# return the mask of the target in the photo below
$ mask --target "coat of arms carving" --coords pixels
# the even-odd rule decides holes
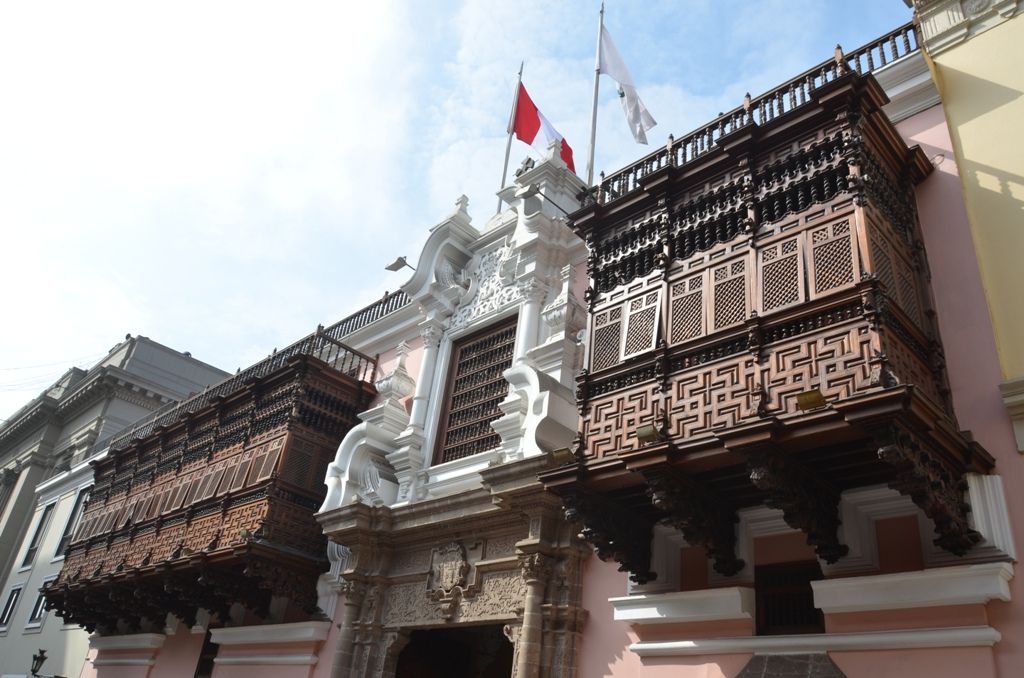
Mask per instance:
[[[443,546],[437,547],[433,550],[432,558],[430,590],[434,592],[436,596],[447,596],[457,587],[461,588],[465,586],[469,565],[466,559],[465,549],[461,543],[454,541]]]

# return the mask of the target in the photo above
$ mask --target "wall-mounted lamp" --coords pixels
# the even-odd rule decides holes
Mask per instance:
[[[63,676],[41,676],[39,673],[47,657],[45,649],[39,649],[38,654],[32,654],[31,675],[36,678],[66,678]]]
[[[571,449],[567,448],[554,449],[550,454],[553,461],[559,466],[563,466],[575,463],[577,460],[575,455]]]
[[[653,424],[642,424],[636,428],[635,432],[637,437],[641,444],[647,445],[662,441],[662,436],[660,430]]]
[[[824,396],[819,389],[815,388],[807,391],[801,392],[796,395],[797,407],[802,411],[807,411],[827,406],[828,403]]]
[[[396,272],[400,270],[404,267],[408,267],[414,271],[417,270],[409,264],[404,256],[399,256],[395,261],[385,267],[389,271]]]
[[[566,216],[570,216],[570,213],[556,203],[549,197],[541,193],[535,184],[529,184],[516,191],[515,195],[516,197],[524,200],[529,198],[540,197],[560,211]]]

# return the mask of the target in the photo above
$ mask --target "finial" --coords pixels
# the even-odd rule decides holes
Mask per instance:
[[[847,67],[843,50],[840,44],[837,43],[835,50],[835,60],[836,64],[839,69],[840,73],[844,73]]]
[[[748,91],[745,95],[743,102],[743,108],[745,111],[749,111],[752,101],[751,96]]]
[[[400,342],[396,348],[397,364],[396,370],[405,370],[405,363],[409,353],[409,346],[404,340]]]

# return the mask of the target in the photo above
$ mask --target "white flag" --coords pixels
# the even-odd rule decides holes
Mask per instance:
[[[600,73],[606,74],[613,78],[619,85],[618,91],[631,132],[638,143],[647,144],[646,131],[654,127],[657,123],[650,114],[639,97],[633,80],[627,68],[606,29],[602,24],[598,56],[598,68]]]

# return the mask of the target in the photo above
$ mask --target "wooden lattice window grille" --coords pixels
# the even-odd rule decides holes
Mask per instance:
[[[498,406],[508,395],[508,384],[502,373],[511,366],[514,354],[516,319],[512,318],[459,341],[453,347],[438,435],[435,463],[444,463],[488,451],[500,446],[500,438],[489,424],[503,415]]]

